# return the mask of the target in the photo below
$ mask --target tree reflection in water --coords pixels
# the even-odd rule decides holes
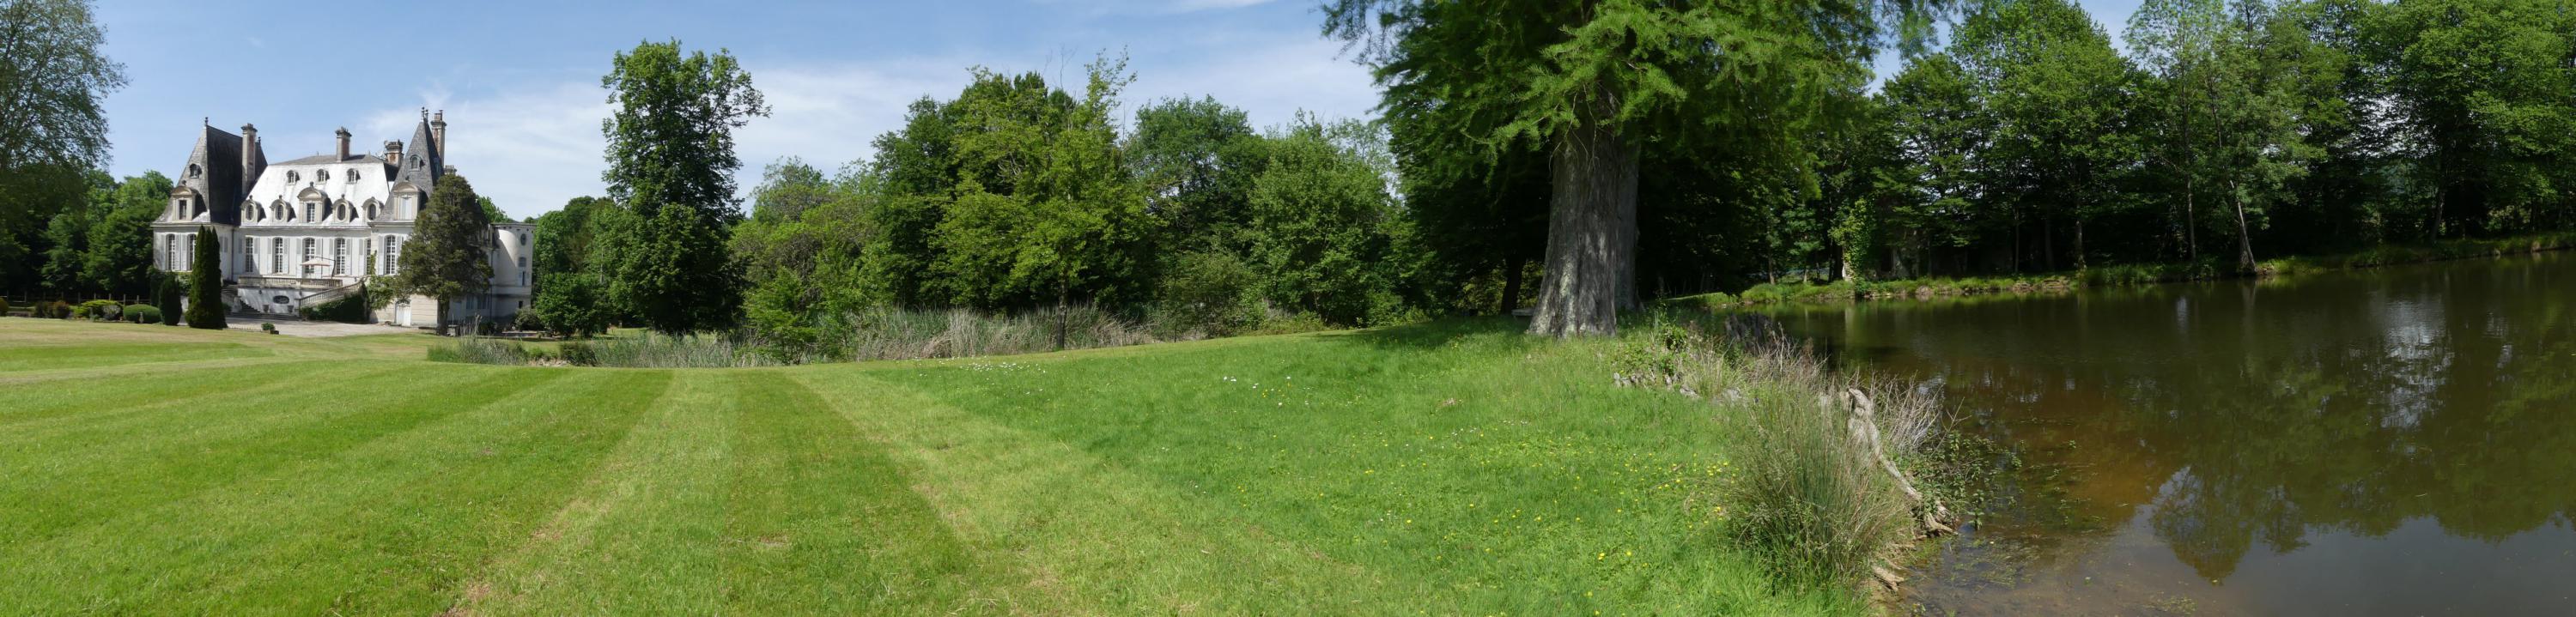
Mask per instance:
[[[1776,312],[1794,332],[1826,341],[1841,361],[1921,376],[1948,390],[1969,428],[2016,445],[2042,469],[2065,474],[2058,490],[2036,491],[1945,554],[1917,595],[1931,604],[1971,611],[2123,610],[2182,597],[2217,613],[2453,612],[2479,608],[2507,612],[2565,609],[2567,590],[2544,576],[2576,581],[2576,313],[2576,261],[2563,254],[2267,280],[2083,292],[2066,296],[1785,308]],[[2455,556],[2460,567],[2428,573],[2404,563],[2421,553]],[[2311,601],[2348,590],[2371,595],[2358,605]],[[2026,577],[1954,571],[1977,568],[2030,569]],[[2395,533],[2429,520],[2441,533]]]

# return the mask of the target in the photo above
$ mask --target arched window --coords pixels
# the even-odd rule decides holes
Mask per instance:
[[[202,167],[192,163],[187,166],[185,173],[185,178],[193,179],[202,176]]]
[[[360,179],[360,171],[352,169],[346,172],[346,181],[354,183]]]
[[[294,171],[287,171],[287,180],[290,184],[301,181],[301,173]]]

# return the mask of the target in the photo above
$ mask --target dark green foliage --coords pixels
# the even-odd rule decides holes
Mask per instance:
[[[1225,252],[1191,252],[1176,259],[1158,282],[1158,293],[1153,313],[1156,329],[1169,336],[1183,338],[1194,332],[1201,335],[1222,337],[1244,332],[1258,326],[1266,317],[1258,276],[1233,255]]]
[[[387,295],[417,295],[437,299],[439,325],[443,328],[449,323],[450,302],[485,291],[491,277],[490,244],[493,238],[489,222],[471,183],[461,175],[448,175],[439,179],[416,221],[415,232],[402,247],[400,273],[394,276]]]
[[[582,272],[556,277],[548,290],[538,295],[530,307],[522,315],[535,319],[544,331],[559,337],[580,336],[593,336],[606,332],[613,322],[601,290],[602,286],[594,276]]]
[[[299,315],[308,320],[327,321],[346,323],[363,324],[372,322],[370,310],[373,305],[367,285],[362,284],[357,291],[349,295],[314,306],[305,307],[298,309]]]
[[[739,317],[743,275],[726,250],[731,227],[742,219],[731,174],[739,166],[732,131],[769,111],[748,75],[728,52],[683,54],[679,41],[644,43],[615,57],[611,72],[601,80],[616,108],[604,126],[610,164],[603,176],[616,207],[595,241],[592,268],[602,274],[609,302],[656,331],[675,334],[730,325]]]
[[[221,297],[223,288],[221,243],[211,227],[200,226],[196,231],[188,298],[185,321],[193,329],[226,329],[226,305]]]
[[[153,272],[150,279],[156,282],[153,287],[155,303],[160,310],[161,324],[169,326],[178,326],[183,315],[182,300],[186,295],[183,290],[183,283],[174,275]]]
[[[161,322],[164,318],[159,308],[144,304],[134,304],[123,307],[121,316],[124,321],[141,324],[152,324]]]

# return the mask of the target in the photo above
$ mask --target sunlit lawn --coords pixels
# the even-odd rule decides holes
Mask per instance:
[[[1729,444],[1700,404],[1672,395],[1612,387],[1594,345],[1550,346],[1519,337],[1506,322],[1454,322],[1382,331],[1241,339],[979,360],[714,370],[541,369],[421,362],[426,335],[322,339],[9,318],[0,320],[0,584],[0,613],[297,614],[1519,614],[1851,613],[1858,601],[1842,591],[1782,595],[1721,540],[1706,489]]]

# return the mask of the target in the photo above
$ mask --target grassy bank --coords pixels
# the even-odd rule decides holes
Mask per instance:
[[[1664,306],[1715,308],[1788,302],[1839,302],[1861,300],[1920,299],[1996,294],[2061,293],[2087,287],[2115,287],[2229,278],[2289,276],[2394,265],[2544,252],[2576,248],[2576,232],[2490,240],[2453,240],[2423,244],[2386,245],[2358,252],[2324,256],[2292,256],[2259,261],[2253,273],[2234,272],[2231,264],[2217,262],[2104,266],[2069,272],[1960,278],[1930,277],[1877,281],[1786,282],[1760,284],[1736,294],[1717,292],[1662,300]]]
[[[1798,445],[1765,417],[1812,421],[1830,378],[1735,365],[1748,357],[1646,335],[1566,344],[1526,338],[1515,321],[1456,321],[1369,331],[1240,338],[1011,357],[734,369],[605,370],[422,362],[434,338],[420,335],[319,339],[47,320],[0,320],[0,465],[0,565],[0,598],[29,613],[936,614],[1592,614],[1846,614],[1871,610],[1845,559],[1805,552],[1814,531],[1858,520],[1826,511],[1902,516],[1837,440]],[[1814,489],[1797,458],[1818,456],[1835,479]]]

